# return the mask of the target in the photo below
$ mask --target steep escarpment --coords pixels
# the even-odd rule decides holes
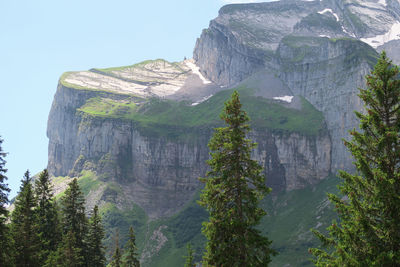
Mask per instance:
[[[377,55],[373,48],[388,50],[389,56],[397,60],[400,50],[396,49],[400,35],[400,9],[398,1],[351,1],[339,0],[305,1],[282,0],[277,2],[234,5],[227,5],[221,9],[217,18],[210,22],[209,28],[203,31],[196,43],[194,57],[204,76],[220,86],[234,86],[255,73],[266,72],[274,73],[280,77],[294,95],[299,95],[305,98],[324,114],[333,143],[332,170],[352,169],[351,161],[341,140],[348,137],[348,130],[357,127],[358,123],[353,113],[354,110],[360,111],[362,107],[358,98],[358,88],[364,86],[365,82],[364,76],[369,73],[376,61]]]
[[[352,167],[349,153],[342,143],[342,138],[349,139],[348,131],[358,126],[358,120],[353,111],[362,111],[363,107],[358,95],[358,89],[365,86],[365,77],[370,71],[376,61],[377,53],[369,45],[353,39],[333,39],[313,37],[288,36],[283,38],[277,52],[280,64],[279,75],[292,90],[294,94],[303,96],[324,114],[332,141],[332,170],[347,169]]]
[[[181,209],[201,186],[197,178],[203,176],[207,169],[206,161],[209,157],[207,144],[212,132],[213,127],[221,125],[218,116],[224,102],[232,91],[222,91],[202,102],[189,105],[185,102],[177,102],[170,100],[146,99],[132,95],[65,87],[61,82],[57,91],[49,119],[48,131],[49,143],[49,172],[55,176],[78,176],[84,171],[93,171],[102,182],[111,182],[119,185],[124,197],[118,196],[116,202],[121,202],[121,208],[133,203],[142,208],[150,218],[158,218],[172,215]],[[253,91],[258,92],[259,90],[242,87],[238,89],[241,94],[244,107],[253,119],[254,130],[251,137],[259,144],[253,155],[263,166],[268,179],[268,184],[277,191],[297,189],[318,182],[330,173],[331,142],[321,114],[317,111],[304,99],[300,99],[297,109],[292,108],[285,102],[253,96]],[[102,192],[98,192],[100,201]]]

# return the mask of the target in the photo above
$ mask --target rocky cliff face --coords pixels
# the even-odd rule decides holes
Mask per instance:
[[[132,96],[105,92],[69,88],[60,83],[53,104],[48,123],[49,151],[49,172],[55,176],[79,176],[84,169],[95,172],[101,181],[116,183],[121,187],[123,194],[113,199],[123,207],[135,203],[145,210],[151,219],[172,215],[178,211],[189,201],[200,186],[198,178],[204,175],[207,169],[206,160],[209,158],[207,144],[213,129],[205,127],[190,138],[180,138],[176,139],[165,136],[146,135],[135,121],[118,117],[108,117],[96,116],[80,109],[89,100],[100,96],[119,101]],[[282,133],[258,130],[253,132],[251,138],[259,144],[253,155],[263,166],[268,179],[268,183],[275,191],[290,190],[316,183],[330,173],[331,144],[329,135],[324,130],[315,136],[309,136],[297,133]],[[107,198],[104,186],[98,193],[97,201]]]
[[[400,54],[396,40],[400,38],[400,3],[394,0],[380,1],[357,1],[335,0],[309,1],[280,0],[276,2],[238,5],[227,5],[221,9],[217,18],[210,22],[209,28],[203,31],[196,43],[194,57],[202,72],[208,79],[221,86],[233,86],[252,74],[264,70],[278,74],[294,94],[303,96],[324,114],[333,143],[332,160],[333,171],[340,169],[352,169],[351,161],[340,139],[348,137],[347,130],[357,127],[358,123],[353,113],[354,110],[360,111],[362,107],[357,95],[359,87],[363,87],[365,83],[364,76],[370,72],[377,56],[373,48],[388,50],[388,54],[396,60]]]

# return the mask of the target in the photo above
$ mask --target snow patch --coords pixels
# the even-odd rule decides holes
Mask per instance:
[[[195,106],[207,100],[213,96],[213,94],[211,94],[211,95],[203,97],[199,102],[195,102],[191,104],[191,106]]]
[[[336,19],[336,21],[339,21],[339,18],[337,14],[332,11],[332,9],[329,9],[327,8],[323,10],[318,12],[320,14],[325,14],[326,12],[330,12]]]
[[[392,40],[399,40],[400,38],[400,23],[398,20],[397,22],[393,24],[391,28],[387,33],[373,37],[367,38],[361,38],[360,40],[366,43],[375,48],[377,48],[379,46],[383,45],[383,44]]]
[[[330,36],[326,35],[319,35],[319,37],[323,37],[332,38]]]
[[[378,0],[378,3],[384,6],[387,6],[386,0]]]
[[[280,96],[278,97],[273,97],[273,99],[278,100],[284,101],[290,103],[291,103],[292,100],[294,96]]]
[[[203,84],[209,84],[212,82],[208,80],[201,74],[200,69],[196,64],[195,66],[193,59],[192,59],[185,61],[186,66],[187,66],[191,69],[194,74],[198,75],[201,80],[202,80]]]
[[[355,38],[356,37],[355,34],[349,32],[345,29],[343,25],[342,26],[342,31],[347,34]]]

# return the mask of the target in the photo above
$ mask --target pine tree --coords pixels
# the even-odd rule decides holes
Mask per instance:
[[[61,199],[62,221],[63,235],[71,234],[75,236],[68,239],[77,242],[72,246],[80,251],[81,255],[84,259],[84,264],[88,263],[88,257],[86,241],[86,236],[88,232],[88,224],[87,219],[85,213],[85,199],[81,190],[80,189],[76,177],[69,185],[69,186],[65,192],[65,194]]]
[[[140,263],[138,259],[138,255],[136,243],[136,239],[132,225],[129,230],[129,238],[126,249],[127,253],[127,255],[124,262],[124,267],[140,267]]]
[[[334,205],[340,220],[328,227],[328,237],[314,230],[315,233],[326,247],[321,249],[314,248],[309,251],[316,257],[314,261],[317,266],[400,266],[400,146],[400,90],[399,69],[391,64],[384,51],[371,74],[367,76],[367,89],[360,89],[359,97],[365,102],[365,114],[356,112],[357,116],[360,120],[360,131],[351,130],[352,141],[345,141],[345,145],[352,153],[358,173],[354,175],[343,171],[340,172],[340,176],[343,180],[339,188],[344,197],[332,194],[328,196],[330,200]]]
[[[36,206],[36,199],[35,199],[31,182],[29,171],[26,171],[23,178],[19,193],[15,202],[15,208],[11,217],[11,232],[14,244],[15,256],[15,262],[17,267],[21,266],[22,267],[39,266],[38,255],[40,250],[39,241],[37,234],[37,226],[35,223],[35,213],[34,209]]]
[[[35,183],[35,196],[36,196],[38,205],[36,209],[36,221],[39,235],[41,243],[40,254],[40,261],[43,265],[50,252],[52,251],[56,251],[58,244],[61,240],[61,230],[59,226],[58,211],[56,203],[53,199],[53,195],[52,190],[50,179],[46,169],[40,173],[39,177]]]
[[[114,253],[112,257],[112,260],[110,264],[113,267],[121,267],[122,265],[122,254],[121,250],[119,246],[119,232],[117,228],[115,238],[115,248]]]
[[[3,141],[0,136],[0,266],[10,266],[10,260],[11,256],[9,252],[11,251],[10,245],[9,230],[6,224],[6,221],[8,217],[8,212],[5,206],[9,203],[8,198],[8,194],[10,190],[5,182],[8,178],[4,174],[8,171],[5,168],[5,163],[6,163],[5,159],[6,153],[2,149],[2,145]]]
[[[96,205],[93,210],[93,213],[89,221],[88,246],[88,255],[89,257],[88,266],[95,267],[100,267],[105,266],[106,259],[105,258],[105,248],[102,242],[104,235],[104,230],[102,224],[100,215],[98,213],[98,206]]]
[[[184,267],[191,267],[195,266],[194,261],[194,251],[191,246],[191,243],[188,243],[187,246],[187,256],[186,254],[185,259],[186,259]]]
[[[271,243],[268,238],[261,235],[255,227],[266,212],[258,207],[258,203],[270,190],[265,184],[265,177],[261,174],[262,168],[258,163],[250,158],[251,152],[257,145],[245,137],[250,132],[249,119],[245,111],[241,110],[241,104],[239,98],[239,94],[235,91],[229,101],[225,103],[225,107],[221,115],[227,126],[222,128],[216,128],[215,132],[208,145],[211,151],[211,158],[208,162],[211,169],[201,181],[206,183],[201,195],[199,203],[207,209],[210,215],[209,222],[203,223],[203,232],[208,240],[203,260],[206,265],[221,266],[266,266],[275,252],[269,247]]]
[[[77,241],[75,235],[72,231],[68,231],[67,233],[63,235],[63,239],[61,243],[56,251],[51,252],[48,258],[44,267],[78,267],[85,266],[84,259],[82,255],[82,249],[76,246]]]

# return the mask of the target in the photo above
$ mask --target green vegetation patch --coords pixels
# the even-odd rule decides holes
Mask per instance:
[[[81,175],[78,179],[78,183],[80,187],[80,188],[86,197],[89,193],[90,193],[90,191],[98,189],[99,187],[103,182],[97,180],[97,178],[96,174],[92,171],[87,170],[83,170],[81,173]]]
[[[310,229],[315,228],[323,232],[332,221],[337,218],[330,203],[327,199],[326,193],[338,193],[337,185],[339,182],[339,178],[332,176],[323,180],[315,186],[288,192],[282,192],[277,195],[265,198],[261,205],[269,214],[262,219],[259,228],[273,241],[272,246],[279,252],[278,256],[274,257],[271,266],[283,266],[287,264],[291,266],[313,266],[309,260],[311,257],[307,250],[311,247],[319,247],[321,242],[313,235]]]
[[[303,18],[299,24],[299,26],[305,26],[316,27],[333,31],[342,31],[341,26],[337,21],[335,17],[331,16],[329,16],[317,13],[313,13]]]
[[[96,97],[88,100],[85,105],[78,109],[78,110],[92,115],[110,118],[125,118],[127,119],[132,117],[136,110],[137,105],[130,99],[124,100],[115,100],[107,98]]]
[[[219,116],[224,106],[224,102],[229,98],[234,89],[219,92],[209,99],[195,106],[192,106],[185,102],[179,102],[167,100],[151,99],[147,102],[139,106],[131,102],[124,102],[108,99],[98,97],[89,99],[87,103],[78,110],[84,113],[99,117],[124,119],[133,121],[137,124],[137,128],[145,134],[151,136],[165,136],[173,139],[194,136],[198,136],[199,132],[208,132],[214,127],[224,125]],[[248,113],[250,117],[253,129],[266,129],[278,132],[297,132],[307,135],[315,135],[324,129],[324,119],[322,113],[318,111],[304,99],[302,99],[303,106],[301,110],[291,109],[271,100],[258,97],[252,95],[252,90],[245,87],[236,88],[240,94],[240,98],[244,108]]]
[[[337,193],[338,190],[336,186],[340,180],[336,177],[332,176],[323,180],[317,185],[302,189],[267,196],[260,205],[267,211],[268,215],[263,218],[258,228],[273,242],[272,247],[278,251],[279,255],[272,258],[271,266],[286,266],[288,263],[291,266],[313,266],[309,260],[311,257],[308,252],[308,248],[313,247],[317,247],[321,244],[309,229],[314,228],[324,231],[336,216],[329,201],[327,200],[326,193]],[[150,233],[162,225],[166,226],[162,232],[167,237],[168,241],[156,256],[155,254],[151,262],[147,262],[144,266],[183,266],[186,253],[186,245],[190,242],[195,252],[195,261],[200,262],[204,251],[206,240],[201,231],[202,222],[208,220],[208,213],[201,207],[197,203],[198,195],[179,213],[169,218],[150,223]]]

